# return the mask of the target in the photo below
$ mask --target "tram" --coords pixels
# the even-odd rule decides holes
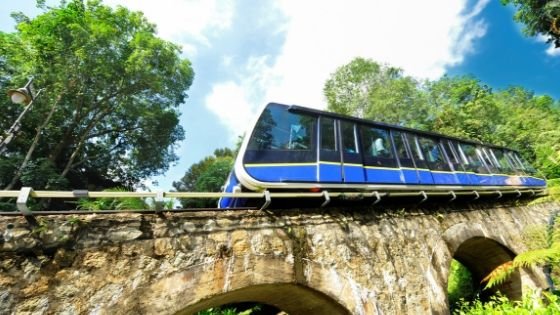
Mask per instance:
[[[232,170],[222,192],[274,191],[315,192],[369,192],[390,194],[400,192],[417,192],[426,195],[439,193],[479,195],[485,193],[515,193],[520,195],[546,189],[546,181],[518,152],[507,148],[444,135],[317,110],[300,106],[269,103],[263,110],[254,126],[244,139]],[[245,199],[225,197],[219,200],[219,208],[244,206]]]

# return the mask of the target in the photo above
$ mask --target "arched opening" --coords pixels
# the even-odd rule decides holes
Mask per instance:
[[[468,301],[472,301],[476,297],[478,285],[473,279],[472,274],[468,268],[458,261],[454,259],[452,259],[449,272],[447,290],[449,306],[450,310],[453,310],[459,306],[461,300]]]
[[[195,315],[231,315],[235,314],[250,315],[290,315],[275,306],[256,302],[243,302],[241,303],[234,303],[211,308],[197,312]]]
[[[522,295],[522,285],[520,273],[516,271],[502,284],[493,288],[485,289],[486,283],[482,281],[490,272],[500,265],[512,260],[516,256],[513,252],[501,244],[491,239],[483,237],[474,237],[465,241],[458,247],[453,256],[455,260],[467,269],[470,276],[472,287],[474,291],[473,297],[480,298],[483,302],[491,296],[497,293],[498,291],[512,300],[520,300]],[[464,296],[467,300],[472,297]],[[468,282],[468,276],[464,279]]]
[[[246,301],[248,305],[262,304],[267,311],[270,310],[271,314],[277,314],[283,312],[289,314],[322,314],[345,315],[350,314],[346,309],[333,299],[322,293],[304,286],[293,284],[265,284],[252,286],[228,292],[203,300],[180,311],[176,314],[192,314],[212,308],[225,307],[232,307],[244,305]]]

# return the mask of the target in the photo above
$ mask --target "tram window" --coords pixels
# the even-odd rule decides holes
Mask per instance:
[[[434,139],[423,137],[418,137],[418,141],[423,153],[426,158],[426,161],[429,163],[430,169],[440,170],[449,172],[450,168],[440,147],[439,146],[439,142]]]
[[[482,147],[478,149],[478,152],[487,166],[494,173],[498,166],[494,160],[492,160],[487,151],[489,149]]]
[[[491,155],[495,158],[494,159],[499,166],[500,170],[504,171],[507,173],[513,172],[513,168],[507,158],[504,152],[504,150],[495,148],[494,148],[490,150]]]
[[[356,124],[348,122],[342,121],[340,122],[342,137],[342,146],[345,153],[359,153],[357,137],[355,125]]]
[[[390,167],[392,168],[397,167],[397,162],[394,157],[389,130],[377,128],[370,126],[360,125],[360,136],[362,148],[364,164],[368,166]]]
[[[428,163],[424,157],[424,155],[420,146],[418,139],[420,138],[412,134],[405,134],[406,138],[407,142],[408,140],[410,150],[413,157],[416,168],[421,169],[429,169]]]
[[[407,134],[408,141],[410,145],[411,151],[413,152],[414,158],[418,161],[424,161],[424,157],[422,153],[422,151],[416,137],[410,134]]]
[[[320,119],[321,140],[321,144],[320,149],[326,151],[337,151],[336,141],[336,137],[335,120],[330,118],[322,117]]]
[[[400,162],[401,167],[406,167],[415,168],[414,164],[412,160],[412,156],[407,148],[407,146],[405,138],[405,134],[399,131],[392,130],[391,133],[392,135],[396,153],[398,158]]]
[[[527,162],[520,154],[516,152],[512,152],[514,157],[516,157],[519,162],[521,165],[524,171],[531,175],[535,175],[537,173],[536,169]]]
[[[453,144],[450,140],[446,141],[449,153],[449,155],[448,153],[450,159],[453,164],[459,164],[461,163],[457,154],[454,149]]]
[[[478,173],[485,173],[483,174],[489,173],[488,171],[481,161],[479,156],[477,152],[476,146],[471,144],[461,143],[459,147],[463,153],[467,163],[466,168],[471,171]]]
[[[309,151],[312,147],[312,135],[316,118],[287,111],[284,108],[272,106],[265,109],[255,127],[248,146],[248,150],[288,150]]]
[[[441,146],[443,150],[444,155],[446,156],[451,163],[454,171],[464,171],[463,164],[462,160],[458,154],[455,149],[454,144],[451,140],[442,140]]]
[[[393,158],[392,148],[389,136],[389,131],[384,129],[375,128],[366,126],[361,126],[362,146],[364,150],[364,155],[367,156],[377,158]]]
[[[518,160],[514,157],[513,152],[509,151],[506,151],[505,155],[508,159],[510,163],[513,167],[517,174],[522,175],[520,174],[524,174],[523,166],[522,166]]]

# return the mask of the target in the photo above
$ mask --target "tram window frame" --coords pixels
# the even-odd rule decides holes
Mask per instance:
[[[521,156],[518,152],[512,151],[514,156],[515,156],[520,163],[523,168],[524,171],[529,175],[533,176],[537,174],[538,172],[528,161]]]
[[[356,123],[350,121],[340,120],[339,122],[340,130],[339,137],[340,135],[341,149],[344,154],[359,154],[361,153],[358,136],[357,127]],[[353,145],[353,149],[350,147],[346,148],[347,142],[346,136],[349,129],[345,129],[346,126],[352,126],[352,131],[353,137],[352,138]]]
[[[515,171],[517,175],[525,175],[525,171],[523,167],[519,162],[514,156],[513,151],[509,150],[506,150],[505,152],[508,159],[513,166],[514,170]]]
[[[397,168],[398,166],[395,156],[395,153],[391,139],[390,129],[382,128],[372,125],[360,124],[359,129],[362,151],[363,161],[365,166],[382,167]],[[378,149],[382,149],[385,155],[376,155]],[[378,143],[380,139],[382,143]]]
[[[321,116],[319,119],[319,147],[321,151],[338,152],[338,145],[336,127],[336,120],[332,118],[328,117]],[[331,142],[327,148],[324,141],[326,133],[324,131],[324,126],[332,127],[332,139],[329,139],[329,142]]]
[[[498,165],[500,170],[507,174],[512,174],[514,173],[514,169],[507,157],[505,153],[505,150],[498,148],[490,148],[489,150],[494,160],[497,164]],[[497,154],[499,152],[503,158],[499,159]]]
[[[406,136],[409,144],[409,148],[411,149],[413,159],[417,168],[417,169],[424,170],[429,170],[429,167],[418,142],[418,136],[415,134],[410,133],[406,133]]]
[[[499,169],[499,167],[497,163],[492,159],[488,153],[487,147],[481,146],[479,149],[481,153],[482,157],[485,162],[487,166],[494,175],[495,172],[496,174]]]
[[[449,139],[444,140],[447,145],[447,147],[451,153],[451,156],[448,156],[454,171],[458,172],[462,172],[465,171],[465,161],[463,157],[457,152],[456,147],[457,143]],[[444,147],[445,149],[445,144]]]
[[[473,144],[463,142],[459,142],[458,146],[464,158],[466,159],[465,170],[476,173],[481,174],[488,174],[490,173],[488,169],[482,161],[477,151],[477,146]],[[467,148],[473,148],[474,156],[464,150]]]
[[[439,139],[430,137],[422,136],[418,136],[417,139],[423,154],[424,154],[425,160],[430,169],[430,170],[441,171],[445,171],[450,172],[451,168],[448,160],[442,150],[441,143]],[[431,147],[428,151],[426,145]],[[434,150],[437,150],[437,154],[435,154]]]
[[[263,110],[252,132],[244,157],[243,162],[247,164],[256,163],[303,163],[316,162],[317,156],[317,138],[318,116],[313,114],[294,112],[290,111],[284,106],[276,104],[272,104]],[[302,129],[296,130],[293,127],[295,120],[302,126],[304,134],[304,141],[305,149],[301,146],[295,146],[292,132],[301,131]],[[263,138],[256,134],[266,128],[268,143],[264,146],[258,140]]]
[[[407,137],[408,133],[401,131],[391,129],[390,132],[391,138],[393,145],[394,151],[400,167],[407,168],[417,168],[414,161],[413,154],[410,148]],[[404,150],[405,156],[401,156],[401,151],[399,147],[401,145]],[[397,143],[396,139],[400,139],[400,145]]]

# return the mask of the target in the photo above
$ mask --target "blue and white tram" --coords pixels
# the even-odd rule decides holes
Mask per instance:
[[[232,171],[224,187],[224,192],[257,191],[362,191],[393,192],[401,191],[432,192],[472,192],[478,196],[477,192],[490,191],[514,191],[520,194],[546,188],[546,183],[518,152],[506,148],[413,129],[366,120],[298,106],[270,103],[265,107],[251,133],[244,140]],[[223,198],[218,202],[221,208],[243,206],[243,200],[232,198]]]

